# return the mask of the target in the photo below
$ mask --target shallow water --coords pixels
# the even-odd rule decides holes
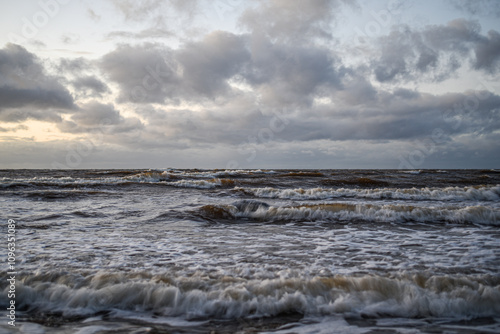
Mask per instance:
[[[339,333],[500,332],[500,173],[494,170],[420,171],[381,170],[372,171],[334,170],[303,171],[291,170],[169,170],[82,170],[78,171],[20,170],[0,170],[0,202],[5,219],[16,220],[16,328],[0,322],[0,332],[53,333],[156,333],[172,332],[193,333],[218,332]],[[1,271],[3,292],[0,298],[3,310],[9,304],[6,269]],[[6,249],[2,254],[3,263],[7,262]],[[2,228],[7,233],[6,221]]]

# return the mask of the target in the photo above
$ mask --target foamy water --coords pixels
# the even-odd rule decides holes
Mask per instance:
[[[372,331],[461,333],[465,331],[500,332],[500,205],[499,192],[500,174],[495,171],[383,171],[180,170],[168,169],[148,171],[135,170],[115,171],[2,171],[0,177],[0,201],[5,218],[16,220],[18,326],[15,332],[38,333],[103,333],[110,332],[131,333],[155,330],[193,332],[209,332],[213,330],[297,333],[365,333]],[[5,268],[2,272],[1,307],[8,306]],[[6,323],[0,323],[0,330],[13,331]]]

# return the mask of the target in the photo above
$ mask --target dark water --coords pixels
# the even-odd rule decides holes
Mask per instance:
[[[0,333],[251,333],[262,332],[287,333],[500,333],[500,172],[496,170],[225,170],[168,170],[0,170],[0,203],[2,210],[4,236],[8,233],[8,218],[16,221],[16,327],[9,326],[6,315],[0,325]],[[7,240],[2,255],[0,304],[4,311],[12,298],[8,298]]]

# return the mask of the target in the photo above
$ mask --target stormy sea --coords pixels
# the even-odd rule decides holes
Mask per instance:
[[[0,333],[391,333],[500,333],[500,170],[243,170],[157,169],[151,170],[0,170],[0,201],[2,224],[0,303],[1,309]]]

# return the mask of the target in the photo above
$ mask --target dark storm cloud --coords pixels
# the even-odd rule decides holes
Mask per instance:
[[[481,27],[478,22],[461,19],[456,19],[445,25],[436,25],[428,26],[421,30],[414,30],[407,26],[401,26],[394,30],[388,35],[379,39],[380,46],[378,59],[372,62],[373,72],[377,80],[381,82],[419,80],[443,81],[448,78],[460,68],[470,63],[475,70],[483,70],[489,73],[494,73],[499,69],[500,49],[500,34],[493,30],[489,31],[486,36],[481,34]]]
[[[0,52],[0,120],[11,122],[18,122],[30,118],[41,120],[56,120],[59,113],[74,109],[74,105],[73,98],[68,91],[59,83],[57,79],[46,74],[45,70],[35,55],[20,46],[12,44],[7,44]]]

